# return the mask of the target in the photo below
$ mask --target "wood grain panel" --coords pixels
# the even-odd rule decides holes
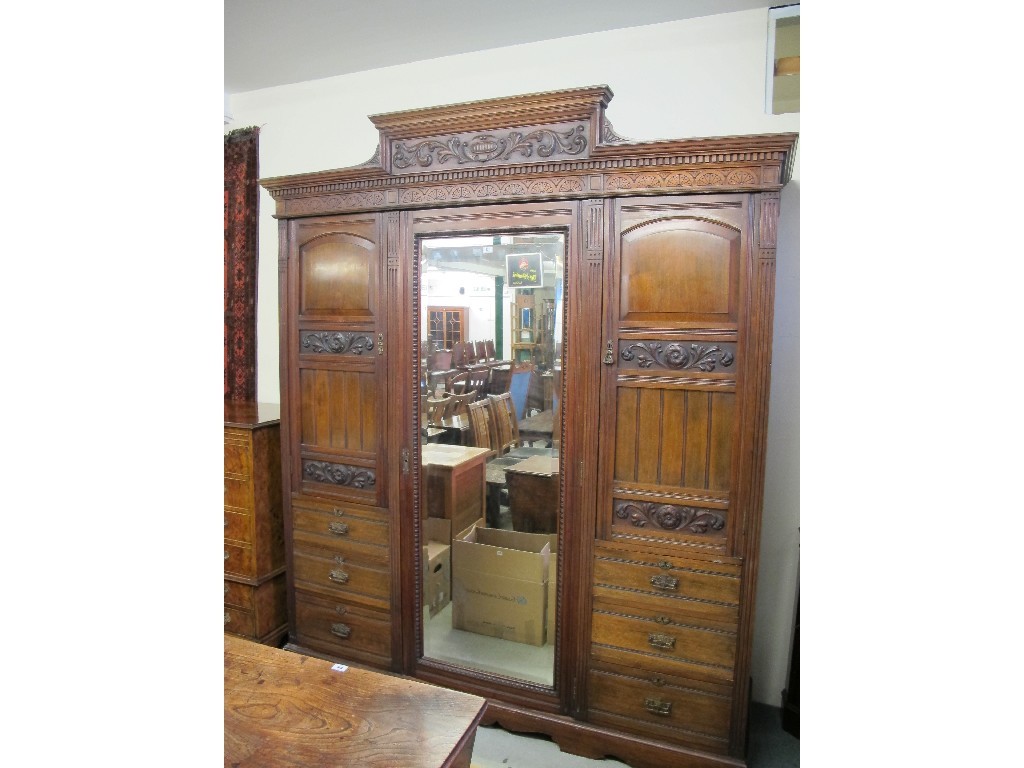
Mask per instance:
[[[709,462],[707,488],[711,490],[729,490],[731,481],[731,458],[734,429],[735,395],[720,393],[711,396],[711,413]]]
[[[301,442],[313,450],[342,451],[362,453],[375,453],[378,445],[378,436],[375,428],[379,407],[378,390],[375,385],[376,374],[372,372],[302,368],[299,373],[300,386],[304,394],[303,403],[303,416]]]
[[[337,316],[355,320],[370,320],[375,313],[374,293],[376,289],[376,244],[369,240],[342,233],[333,233],[315,238],[300,248],[299,276],[300,316]]]
[[[657,482],[662,485],[682,486],[683,474],[686,392],[678,390],[665,390],[663,394],[663,415],[661,429],[661,451],[659,475]]]
[[[653,219],[623,233],[620,281],[620,320],[632,321],[678,322],[684,320],[735,321],[738,299],[739,255],[740,249],[739,232],[734,228],[708,220],[686,217]]]

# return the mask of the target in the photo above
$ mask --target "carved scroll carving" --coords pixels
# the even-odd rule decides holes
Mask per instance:
[[[461,166],[466,164],[511,163],[526,162],[533,158],[544,159],[560,156],[587,156],[588,144],[585,124],[564,125],[509,131],[503,134],[463,134],[422,140],[410,145],[400,141],[392,142],[391,163],[395,171],[418,170],[434,166]]]
[[[374,487],[376,480],[374,471],[365,468],[320,461],[312,461],[308,460],[303,462],[303,476],[310,480],[344,486],[348,486],[361,489]]]
[[[614,144],[629,143],[631,140],[621,136],[616,133],[610,121],[605,117],[602,126],[601,142],[604,144]]]
[[[400,203],[428,203],[493,198],[515,197],[539,194],[583,192],[583,181],[578,177],[567,177],[559,179],[493,182],[447,185],[401,190]]]
[[[301,347],[316,353],[341,354],[354,354],[359,355],[373,350],[375,344],[371,335],[346,332],[326,332],[308,331],[300,333],[300,339]]]
[[[649,368],[656,365],[675,370],[693,369],[708,372],[715,371],[716,367],[729,368],[735,360],[735,344],[728,344],[707,346],[699,344],[670,343],[666,345],[656,341],[640,341],[631,343],[627,341],[620,344],[620,357],[629,363],[635,359],[641,368]]]
[[[759,180],[753,171],[744,169],[737,169],[726,172],[708,171],[680,171],[668,173],[643,173],[614,175],[607,178],[605,184],[608,190],[626,190],[646,188],[690,188],[757,185]]]
[[[642,528],[649,524],[660,529],[703,534],[709,531],[721,531],[725,525],[725,519],[723,515],[711,510],[696,507],[661,504],[652,502],[620,501],[614,503],[614,514],[616,518],[627,521],[635,527]]]

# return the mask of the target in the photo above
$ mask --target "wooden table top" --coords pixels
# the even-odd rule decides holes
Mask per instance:
[[[469,765],[476,730],[486,705],[485,699],[412,680],[351,667],[341,672],[330,662],[225,635],[224,676],[225,745],[224,764],[236,768],[263,768],[347,766],[363,768],[451,768]]]
[[[436,465],[453,467],[483,457],[492,452],[488,449],[458,445],[450,445],[435,443],[422,444],[421,451],[421,465]]]
[[[505,472],[515,472],[526,474],[545,476],[557,475],[559,471],[559,458],[554,456],[535,455],[520,461],[506,468]]]
[[[541,433],[549,435],[553,432],[553,422],[554,410],[544,410],[534,415],[523,419],[518,422],[520,432]]]
[[[251,428],[255,426],[278,422],[280,418],[280,405],[275,403],[241,402],[225,401],[224,408],[225,426],[235,426],[243,428]]]

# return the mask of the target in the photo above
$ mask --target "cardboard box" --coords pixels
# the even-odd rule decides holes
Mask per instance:
[[[422,554],[424,603],[428,609],[430,618],[435,616],[451,601],[451,563],[450,532],[450,521],[444,519],[428,518],[424,523],[423,533],[426,542]]]
[[[550,535],[534,534],[472,526],[452,541],[452,574],[453,628],[537,646],[544,645],[546,639],[548,576],[551,559],[551,539]]]

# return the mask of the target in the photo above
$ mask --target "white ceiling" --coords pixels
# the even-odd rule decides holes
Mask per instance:
[[[523,0],[465,3],[454,0],[225,0],[225,94],[236,93],[503,46],[715,14],[790,4],[787,0],[772,2],[761,0]]]

